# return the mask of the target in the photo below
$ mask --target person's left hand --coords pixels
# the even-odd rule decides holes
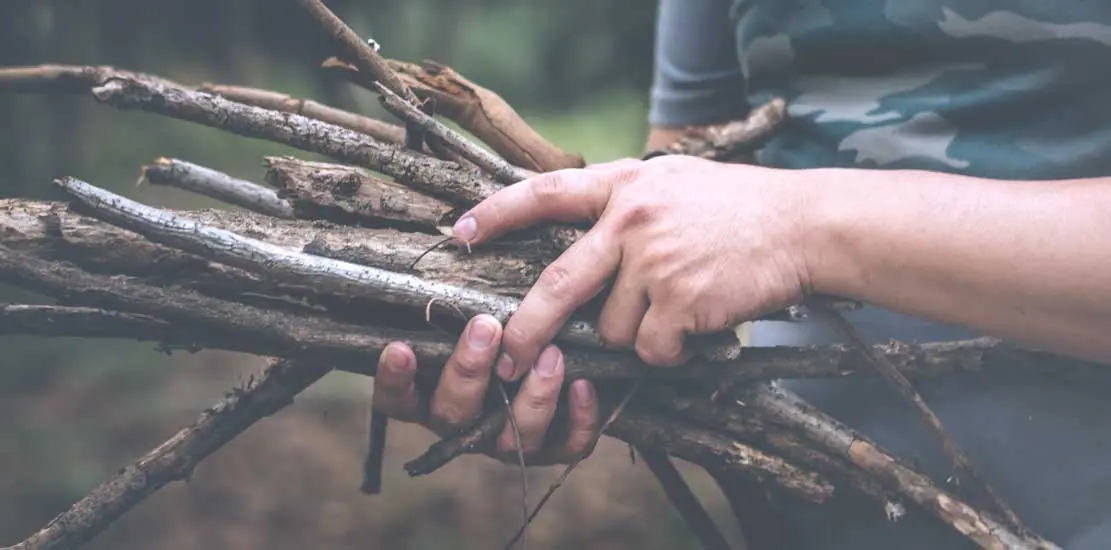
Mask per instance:
[[[595,225],[544,271],[504,328],[502,353],[496,370],[503,379],[515,380],[530,370],[543,350],[576,309],[601,292],[610,280],[617,276],[598,320],[598,331],[608,345],[620,348],[634,347],[644,361],[653,365],[678,365],[689,356],[683,345],[686,335],[726,330],[757,315],[801,301],[809,286],[804,225],[808,190],[793,172],[718,163],[690,157],[664,156],[645,161],[624,161],[605,166],[551,172],[508,186],[464,214],[452,229],[456,240],[473,246],[541,221],[596,221]]]

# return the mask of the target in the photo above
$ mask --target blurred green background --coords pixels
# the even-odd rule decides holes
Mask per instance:
[[[497,548],[516,527],[520,501],[516,471],[480,458],[461,460],[428,479],[409,480],[400,467],[433,440],[419,428],[398,425],[391,433],[385,494],[372,498],[357,493],[371,382],[335,374],[311,390],[296,405],[263,422],[200,466],[189,484],[174,484],[129,513],[89,547],[96,548],[303,548]],[[518,2],[506,0],[332,0],[327,4],[360,33],[378,40],[386,56],[412,61],[431,59],[451,65],[469,78],[502,94],[531,124],[552,141],[595,162],[639,154],[645,135],[655,3],[635,0],[577,0]],[[0,547],[22,539],[104,479],[182,427],[261,363],[255,358],[210,352],[166,358],[147,344],[4,337],[0,371]],[[267,88],[382,117],[374,96],[322,73],[317,66],[330,52],[325,38],[292,0],[4,0],[0,2],[0,65],[97,64],[155,73],[183,83],[217,82]],[[247,179],[260,180],[262,155],[304,153],[170,119],[97,105],[88,97],[20,95],[0,99],[0,191],[5,197],[56,198],[49,181],[59,175],[72,175],[150,204],[182,208],[219,206],[207,200],[172,190],[135,185],[141,165],[163,155],[194,161]],[[608,440],[552,502],[532,532],[531,548],[672,548],[694,543],[641,464],[631,465],[625,448]],[[718,516],[726,509],[698,473],[685,469]],[[532,473],[533,499],[558,472],[543,468]],[[0,289],[4,300],[38,299],[13,289]]]

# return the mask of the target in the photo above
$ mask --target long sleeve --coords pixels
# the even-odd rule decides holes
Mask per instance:
[[[659,0],[654,57],[654,76],[650,98],[649,122],[656,126],[674,126],[708,124],[743,117],[749,110],[744,98],[745,85],[738,58],[734,30],[730,22],[730,0]]]

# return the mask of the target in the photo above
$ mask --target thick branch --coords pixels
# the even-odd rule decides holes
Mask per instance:
[[[183,160],[161,157],[152,164],[143,167],[143,179],[153,184],[177,187],[256,212],[283,219],[294,219],[293,208],[288,202],[282,199],[272,190],[251,182],[232,177],[224,173]]]
[[[471,142],[434,118],[424,113],[420,109],[404,100],[379,83],[375,83],[375,88],[381,95],[381,102],[389,112],[411,124],[418,125],[434,136],[441,139],[446,146],[491,175],[498,181],[505,184],[515,183],[536,175],[536,173],[516,167],[497,156]]]
[[[380,141],[399,145],[403,145],[405,140],[405,129],[399,126],[318,103],[314,101],[268,90],[237,86],[205,83],[195,88],[199,91],[215,94],[237,102],[277,111],[301,115],[364,134]]]
[[[120,474],[96,487],[91,493],[54,519],[41,530],[22,542],[4,550],[40,550],[73,548],[88,541],[144,499],[169,483],[188,479],[199,462],[239,435],[256,422],[276,412],[292,402],[296,395],[329,372],[330,368],[314,363],[299,364],[280,360],[248,382],[245,387],[236,389],[223,400],[201,414],[197,421],[122,470]]]
[[[378,177],[366,169],[347,165],[306,161],[287,156],[264,158],[266,183],[279,189],[280,196],[291,201],[299,217],[327,219],[348,225],[380,225],[384,223],[434,233],[436,227],[450,225],[449,215],[456,210],[452,205],[413,191],[396,183]]]
[[[585,165],[581,156],[565,152],[549,142],[527,124],[519,114],[497,94],[466,79],[449,67],[429,61],[419,65],[390,60],[389,64],[422,100],[435,100],[437,113],[454,121],[515,166],[537,172],[545,172],[568,168],[579,168]],[[375,91],[374,79],[368,77],[354,65],[339,58],[331,58],[322,63],[325,68],[339,72],[350,81],[371,91]]]

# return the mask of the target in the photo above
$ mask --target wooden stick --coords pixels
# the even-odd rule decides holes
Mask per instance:
[[[745,403],[764,414],[768,420],[796,430],[810,441],[879,479],[887,486],[931,513],[985,549],[1016,549],[1061,550],[1058,546],[1030,532],[1017,532],[1009,526],[959,500],[956,496],[939,488],[926,476],[913,470],[866,438],[809,405],[789,391],[770,385],[762,384],[746,390],[741,398]]]
[[[581,155],[569,153],[552,144],[536,131],[499,95],[468,80],[447,66],[429,61],[420,65],[388,60],[389,65],[420,99],[435,101],[438,113],[454,121],[513,165],[536,172],[545,172],[568,168],[580,168],[586,165]],[[375,91],[375,79],[351,63],[339,58],[329,58],[321,64],[325,69],[338,73],[347,80],[370,91]]]
[[[234,178],[224,173],[186,161],[172,158],[160,157],[151,164],[143,167],[142,180],[153,184],[177,187],[256,212],[283,219],[294,219],[293,207],[289,202],[282,199],[272,190],[242,179]]]
[[[420,103],[417,98],[405,83],[401,81],[378,52],[362,39],[320,0],[297,0],[298,4],[303,7],[329,36],[333,42],[346,58],[351,60],[357,68],[382,83],[390,90],[414,104]]]
[[[730,545],[666,453],[652,448],[637,447],[636,451],[659,482],[667,497],[700,541],[706,550],[730,550]]]
[[[325,219],[346,225],[369,227],[386,226],[412,232],[416,231],[441,235],[437,228],[451,225],[456,208],[450,204],[414,191],[397,183],[379,177],[367,169],[346,165],[302,160],[287,156],[275,157],[264,157],[265,181],[279,190],[279,194],[291,203],[298,216],[304,218]]]
[[[973,488],[968,492],[988,506],[993,513],[998,513],[1011,529],[1024,534],[1029,533],[1029,529],[1023,524],[1015,512],[977,471],[967,456],[943,426],[940,420],[906,377],[884,357],[873,353],[871,348],[862,340],[848,321],[838,313],[819,306],[816,310],[839,333],[858,349],[879,374],[888,382],[904,401],[911,406],[928,429],[938,441],[956,473],[951,483],[960,486],[962,476],[973,483]]]
[[[473,143],[411,104],[406,102],[380,83],[375,82],[375,88],[381,95],[381,102],[388,111],[411,124],[420,126],[433,135],[441,139],[446,146],[488,173],[501,183],[510,184],[535,176],[537,173],[516,167]]]
[[[287,94],[257,88],[209,83],[204,83],[196,87],[197,90],[220,96],[233,101],[272,110],[301,115],[364,134],[380,141],[401,145],[405,143],[405,129],[399,126],[318,103],[309,99],[293,97]]]

